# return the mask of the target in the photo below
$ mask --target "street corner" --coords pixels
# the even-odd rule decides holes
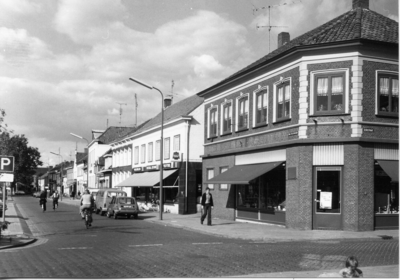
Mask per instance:
[[[11,235],[7,236],[1,236],[0,239],[0,250],[8,249],[13,248],[26,246],[34,243],[39,239],[24,235],[16,235],[12,236]]]

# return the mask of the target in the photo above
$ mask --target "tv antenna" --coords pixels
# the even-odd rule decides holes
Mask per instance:
[[[135,92],[135,127],[137,127],[137,112],[138,104],[137,99],[137,95]]]
[[[121,117],[123,110],[122,109],[122,105],[129,105],[126,103],[118,103],[118,102],[116,103],[120,105],[119,114],[120,112],[119,116],[120,114],[120,118],[119,125],[121,125]]]

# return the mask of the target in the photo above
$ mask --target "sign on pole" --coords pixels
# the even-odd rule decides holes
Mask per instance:
[[[14,180],[14,174],[12,173],[0,173],[0,182],[13,182]]]
[[[14,157],[12,156],[8,156],[0,155],[0,173],[13,173],[14,171]]]

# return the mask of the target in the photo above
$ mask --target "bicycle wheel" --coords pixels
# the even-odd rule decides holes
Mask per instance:
[[[88,215],[86,213],[85,216],[85,221],[86,229],[90,228],[89,227]]]

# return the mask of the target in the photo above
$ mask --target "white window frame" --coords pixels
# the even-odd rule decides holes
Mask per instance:
[[[128,151],[128,165],[132,165],[132,150],[129,146]]]
[[[171,141],[170,137],[165,137],[163,143],[164,141],[164,147],[163,151],[164,155],[163,154],[165,160],[166,159],[170,159],[171,155]]]
[[[214,176],[215,178],[215,168],[211,167],[207,167],[209,168],[206,168],[207,181],[213,178]],[[207,184],[210,189],[214,190],[214,184]],[[212,169],[213,174],[211,178],[209,175],[209,171],[211,171]]]
[[[267,110],[266,120],[265,124],[268,124],[269,122],[268,115],[269,117],[269,87],[267,86],[261,87],[261,85],[258,89],[253,92],[253,123],[252,121],[253,127],[256,127],[260,125],[260,124],[257,123],[256,115],[257,111],[257,98],[258,93],[263,92],[267,93],[266,94],[267,104],[266,108]]]
[[[228,133],[232,133],[233,119],[232,117],[233,113],[233,99],[227,100],[226,98],[225,101],[221,104],[221,108],[220,127],[220,135],[226,134]],[[231,124],[229,130],[225,131],[224,130],[224,107],[229,104],[230,104],[230,111],[229,116],[231,120]]]
[[[180,134],[176,135],[175,135],[173,139],[173,152],[179,152],[180,150],[181,143],[180,138]]]
[[[292,109],[292,105],[293,101],[292,78],[290,77],[286,78],[282,78],[278,81],[273,84],[273,122],[277,122],[278,121],[291,119],[292,115],[291,116]],[[277,96],[278,90],[277,90],[280,85],[287,82],[289,82],[290,88],[290,98],[289,115],[288,117],[282,118],[278,120],[277,119],[277,101],[278,97]]]
[[[146,163],[146,144],[142,144],[140,147],[140,163]]]
[[[238,131],[239,129],[239,107],[240,99],[247,98],[247,102],[246,109],[248,117],[247,126],[246,128],[240,128],[240,130],[248,129],[249,128],[250,118],[249,106],[250,102],[250,94],[248,93],[242,93],[236,98],[235,111],[235,131]]]
[[[207,110],[207,124],[208,122],[207,128],[208,126],[207,133],[207,138],[211,138],[219,136],[218,135],[218,124],[219,126],[218,115],[219,107],[220,106],[211,104],[211,105]],[[211,111],[213,110],[216,109],[216,124],[217,128],[216,131],[216,135],[211,136],[211,118],[210,120],[211,115]]]
[[[316,114],[314,106],[315,104],[315,83],[316,81],[315,76],[320,75],[328,74],[338,72],[344,72],[345,82],[344,80],[345,87],[344,94],[345,94],[344,98],[345,106],[344,114],[348,114],[350,106],[349,101],[349,97],[350,91],[349,89],[351,84],[350,81],[350,70],[347,68],[338,68],[336,69],[328,69],[315,71],[311,71],[310,74],[310,100],[309,109],[310,115],[314,115]]]
[[[138,165],[139,163],[139,146],[135,146],[134,149],[134,165]]]
[[[160,155],[161,144],[161,140],[156,140],[155,151],[155,161],[159,161],[161,160]],[[157,148],[158,145],[158,150]]]
[[[396,113],[392,113],[384,114],[380,113],[378,106],[379,104],[379,83],[378,78],[379,80],[379,75],[386,75],[384,74],[391,75],[397,75],[398,79],[399,73],[400,72],[392,71],[380,70],[376,70],[375,77],[375,114],[378,115],[382,116],[386,116],[390,117],[393,116],[395,117],[399,115],[398,111],[396,116]]]
[[[152,162],[154,157],[154,147],[153,142],[149,142],[147,146],[148,146],[148,162]]]

